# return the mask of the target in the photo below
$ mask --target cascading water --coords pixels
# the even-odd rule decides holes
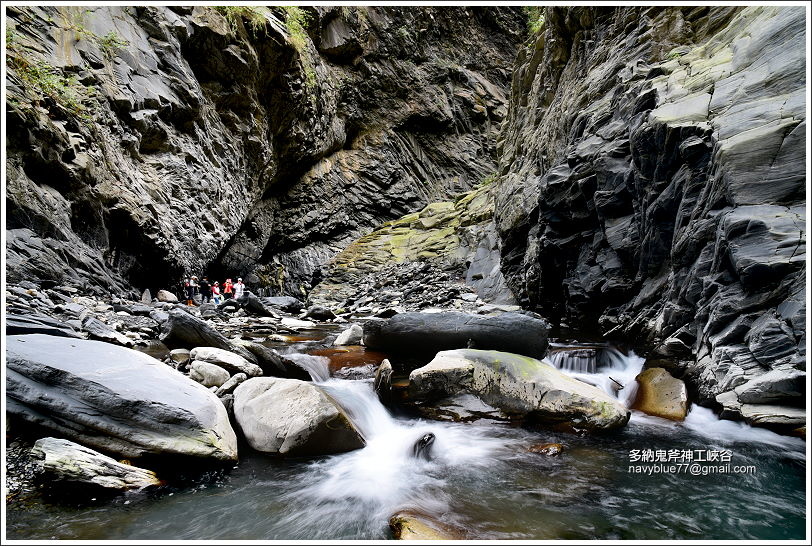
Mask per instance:
[[[594,356],[588,359],[582,354],[571,357],[566,353],[584,353],[585,349],[563,350],[554,353],[548,362],[571,376],[600,388],[629,407],[633,401],[637,388],[636,377],[640,372],[645,362],[644,358],[639,357],[632,351],[628,356],[613,348],[607,347],[598,349],[592,349]],[[590,367],[578,365],[584,362],[594,362],[594,372],[585,372],[578,368]]]
[[[272,459],[248,449],[241,451],[239,463],[221,480],[156,496],[130,496],[83,511],[40,503],[15,513],[11,535],[45,539],[106,539],[159,540],[168,537],[189,540],[379,540],[389,538],[388,519],[402,509],[417,510],[454,528],[467,530],[462,536],[477,539],[647,539],[656,538],[709,539],[788,539],[803,536],[805,525],[804,503],[805,443],[801,440],[719,419],[709,410],[695,406],[682,424],[634,412],[629,425],[612,436],[583,436],[481,421],[462,424],[395,417],[380,404],[369,380],[330,379],[327,358],[294,354],[285,355],[309,370],[317,385],[342,406],[367,441],[364,448],[347,453],[308,459]],[[732,450],[734,464],[752,465],[757,471],[744,475],[633,474],[628,470],[630,449],[699,450],[721,447]],[[597,356],[595,374],[566,372],[598,385],[627,403],[632,398],[635,379],[644,359],[603,348]],[[551,457],[529,452],[529,445],[556,441],[564,446],[561,456]],[[414,455],[414,444],[428,432],[436,436],[428,460]],[[626,386],[618,392],[615,381]]]

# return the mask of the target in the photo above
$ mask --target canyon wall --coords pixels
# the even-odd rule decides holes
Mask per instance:
[[[543,27],[518,55],[506,122],[499,144],[501,163],[494,217],[502,240],[504,275],[522,305],[559,322],[565,331],[589,331],[649,350],[648,358],[685,377],[702,403],[722,405],[727,415],[762,424],[797,426],[805,401],[805,207],[806,203],[805,138],[805,14],[803,8],[765,6],[742,8],[677,7],[625,8],[546,8]]]
[[[322,8],[96,7],[8,7],[7,273],[11,282],[28,278],[114,292],[170,285],[185,273],[242,276],[251,284],[302,295],[318,277],[318,267],[356,237],[382,223],[474,186],[496,169],[495,139],[507,106],[511,62],[525,31],[525,19],[519,8]]]

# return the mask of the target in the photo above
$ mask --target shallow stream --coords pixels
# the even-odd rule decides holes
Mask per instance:
[[[804,537],[805,442],[716,418],[710,410],[695,406],[684,423],[675,423],[634,412],[629,425],[617,434],[585,436],[529,429],[485,421],[463,424],[395,417],[376,400],[370,380],[328,379],[329,362],[325,356],[301,356],[321,386],[345,408],[368,442],[365,448],[345,454],[309,459],[277,460],[241,446],[240,462],[226,475],[187,487],[130,495],[84,507],[50,504],[38,498],[7,507],[8,538],[51,539],[115,539],[202,540],[380,539],[391,538],[387,519],[401,509],[417,510],[443,523],[466,539],[798,539]],[[731,461],[696,463],[692,471],[684,459],[652,466],[684,465],[685,469],[648,475],[629,468],[653,464],[632,460],[637,450],[663,454],[726,453]],[[612,390],[612,379],[624,383],[638,372],[643,360],[617,354],[611,364],[584,378]],[[436,434],[430,461],[412,457],[412,444],[427,431]],[[547,456],[527,451],[532,444],[559,442],[565,447],[559,456]],[[621,400],[631,395],[625,388],[616,394]],[[300,351],[308,344],[300,342],[290,349]]]

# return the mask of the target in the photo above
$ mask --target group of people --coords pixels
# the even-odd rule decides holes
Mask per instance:
[[[242,278],[238,278],[236,283],[232,283],[230,278],[226,279],[221,288],[219,281],[211,283],[205,275],[200,281],[196,275],[186,276],[184,283],[184,289],[187,305],[194,305],[194,297],[199,294],[201,297],[201,303],[206,303],[211,302],[218,304],[227,299],[237,299],[243,296],[245,288]]]

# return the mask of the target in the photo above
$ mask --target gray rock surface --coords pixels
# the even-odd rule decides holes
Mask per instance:
[[[230,379],[230,373],[218,365],[203,361],[197,360],[193,360],[190,365],[189,378],[207,387],[220,387]]]
[[[124,491],[159,485],[160,481],[154,472],[127,464],[121,463],[110,457],[68,440],[46,437],[36,441],[32,449],[32,457],[38,461],[52,485],[54,481],[60,484],[90,486],[107,490]]]
[[[519,313],[504,313],[492,316],[482,316],[451,312],[435,313],[401,313],[385,321],[369,321],[364,324],[364,343],[367,347],[404,355],[432,356],[439,351],[470,347],[481,349],[490,349],[516,353],[538,358],[543,357],[547,349],[547,335],[550,325],[543,320]]]
[[[86,317],[82,324],[82,328],[88,335],[90,339],[92,339],[129,347],[133,347],[133,340],[122,334],[110,328],[110,327],[94,317]]]
[[[177,303],[178,299],[176,295],[166,290],[162,289],[157,292],[156,296],[159,301],[164,302],[173,303]]]
[[[363,336],[363,329],[359,324],[354,324],[349,327],[338,335],[333,343],[334,346],[358,345],[362,342]]]
[[[170,348],[180,348],[211,347],[235,353],[250,361],[254,359],[250,352],[233,344],[223,335],[217,331],[204,321],[193,316],[187,312],[177,309],[169,311],[169,317],[161,326],[160,340]]]
[[[7,337],[7,413],[10,419],[24,422],[29,426],[41,426],[68,439],[99,450],[134,457],[149,455],[170,455],[221,460],[237,460],[236,438],[222,405],[210,391],[157,360],[140,352],[103,342],[35,334]]]
[[[293,379],[271,378],[252,378],[239,385],[234,392],[234,411],[236,420],[249,444],[258,451],[292,456],[319,455],[343,452],[363,447],[365,442],[341,409],[317,387],[309,383]]]
[[[504,250],[501,268],[521,304],[579,332],[586,330],[633,343],[656,358],[672,361],[702,403],[713,404],[716,397],[775,369],[795,369],[801,378],[805,373],[805,289],[805,43],[804,11],[797,6],[718,7],[546,8],[544,28],[518,53],[508,115],[501,136],[495,219]],[[787,388],[781,404],[800,405],[806,403],[793,381],[779,382]]]
[[[73,327],[61,321],[45,315],[33,314],[22,315],[8,314],[6,317],[6,335],[35,334],[45,334],[63,337],[78,338],[82,337]]]
[[[605,430],[625,426],[631,414],[624,406],[601,390],[564,374],[545,362],[505,352],[463,349],[441,352],[427,365],[412,371],[409,376],[409,394],[418,398],[442,398],[462,393],[473,394],[486,403],[509,413],[532,416],[547,424],[565,424],[576,429]]]
[[[196,347],[190,351],[190,359],[194,360],[212,363],[235,373],[244,373],[250,377],[262,375],[262,370],[258,365],[253,363],[236,353],[213,347]]]

